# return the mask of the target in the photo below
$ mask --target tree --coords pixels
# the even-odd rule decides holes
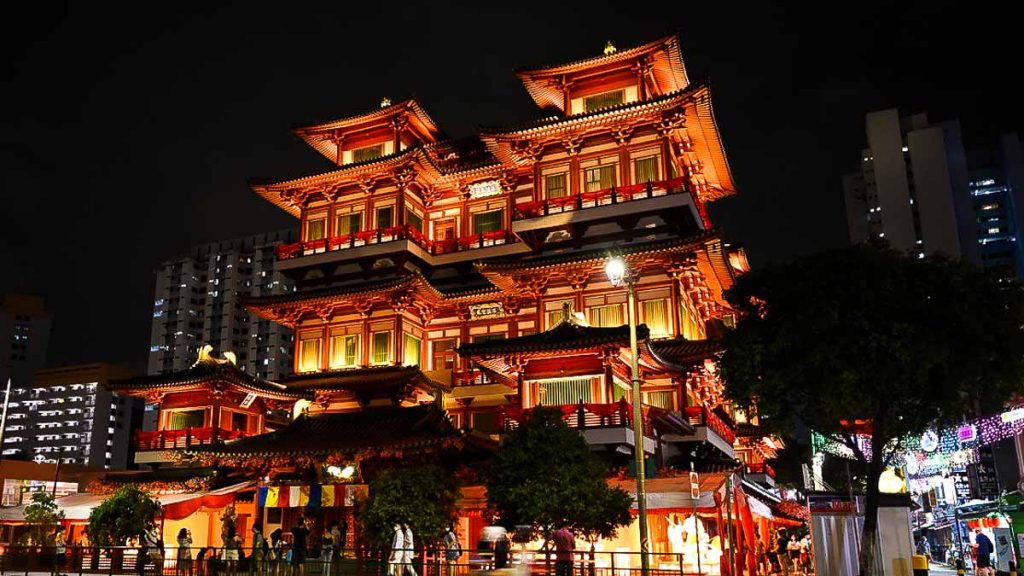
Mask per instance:
[[[421,466],[413,468],[401,468],[384,470],[369,483],[369,497],[360,506],[359,521],[367,538],[372,542],[383,547],[390,544],[393,533],[393,526],[397,523],[407,523],[423,544],[434,544],[440,541],[447,526],[455,520],[455,503],[459,496],[459,489],[453,474],[439,466]]]
[[[791,430],[797,421],[848,446],[864,469],[867,491],[861,555],[861,575],[874,574],[879,478],[886,464],[898,454],[900,440],[981,410],[999,407],[1020,389],[1024,373],[1024,301],[1017,283],[999,281],[965,263],[938,257],[911,259],[887,248],[860,245],[814,255],[789,264],[754,271],[740,278],[726,296],[741,316],[735,329],[727,334],[720,366],[728,397],[740,404],[755,407],[763,423],[777,431]],[[863,449],[856,441],[857,432],[870,433],[870,447]]]
[[[96,546],[124,546],[130,537],[138,537],[144,530],[147,523],[152,522],[161,513],[161,504],[148,493],[133,485],[127,485],[120,488],[90,513],[87,530],[90,541]]]
[[[507,526],[530,525],[540,530],[547,541],[553,530],[564,523],[587,535],[611,536],[618,527],[630,523],[629,509],[632,499],[624,490],[607,486],[605,465],[592,453],[583,436],[563,423],[560,410],[537,407],[517,429],[506,435],[488,470],[487,496],[490,506],[499,513],[501,523]]]
[[[31,502],[25,509],[24,515],[26,524],[30,526],[29,534],[33,543],[37,545],[50,546],[54,544],[56,530],[65,517],[64,511],[59,508],[53,495],[44,491],[33,493]]]

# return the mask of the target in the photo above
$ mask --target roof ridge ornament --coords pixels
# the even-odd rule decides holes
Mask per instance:
[[[391,99],[385,96],[381,99],[380,104],[380,108],[386,108],[392,105],[392,103]]]
[[[199,348],[198,356],[196,361],[193,365],[193,367],[203,364],[221,365],[226,364],[237,365],[237,359],[235,354],[230,351],[225,351],[220,359],[214,357],[211,355],[213,348],[211,344],[206,344]]]
[[[617,49],[612,40],[608,40],[603,50],[603,54],[607,56],[613,54],[617,52]]]

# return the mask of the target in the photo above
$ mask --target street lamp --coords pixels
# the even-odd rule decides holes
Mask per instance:
[[[625,286],[627,290],[627,313],[630,337],[631,362],[634,447],[636,471],[637,495],[641,561],[641,575],[645,576],[649,575],[649,544],[647,523],[643,425],[639,367],[638,358],[637,327],[635,311],[635,303],[634,280],[625,261],[619,257],[613,257],[606,262],[605,271],[611,284],[615,287]]]

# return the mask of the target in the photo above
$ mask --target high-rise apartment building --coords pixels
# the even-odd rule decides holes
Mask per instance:
[[[210,344],[216,353],[232,352],[236,355],[239,368],[259,378],[274,379],[291,373],[293,338],[291,330],[247,312],[240,302],[241,297],[278,295],[293,291],[292,284],[276,270],[276,244],[296,241],[297,235],[292,229],[197,246],[187,257],[163,263],[157,273],[148,374],[163,374],[187,369],[195,362],[201,345]]]
[[[124,469],[130,463],[132,425],[141,421],[143,406],[141,399],[111,393],[104,385],[112,378],[125,378],[132,375],[124,369],[106,364],[88,364],[36,371],[30,385],[12,387],[3,442],[4,458],[19,457],[41,463],[75,464],[99,468]]]
[[[1002,136],[998,149],[972,152],[969,157],[971,166],[969,187],[977,219],[977,229],[982,265],[1007,278],[1024,277],[1024,253],[1022,249],[1021,224],[1024,220],[1024,198],[1019,197],[1024,191],[1024,157],[1019,136],[1015,133]]]
[[[51,326],[52,314],[46,310],[44,299],[33,296],[9,294],[0,296],[0,395],[9,377],[15,385],[25,387],[30,383],[33,371],[43,368],[45,364]]]
[[[968,169],[958,121],[930,123],[925,113],[901,118],[896,108],[868,113],[866,120],[867,147],[861,153],[861,172],[845,176],[843,182],[849,232],[852,242],[863,242],[870,238],[883,238],[895,249],[915,254],[940,253],[979,262],[978,237],[973,205],[968,189]]]

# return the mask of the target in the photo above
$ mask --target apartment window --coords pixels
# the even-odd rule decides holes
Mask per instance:
[[[669,306],[667,299],[642,301],[643,322],[649,327],[651,337],[656,338],[670,337]]]
[[[184,430],[188,428],[198,427],[202,427],[204,423],[205,410],[200,409],[198,410],[187,410],[171,412],[168,424],[168,429],[173,430]]]
[[[326,218],[319,218],[307,220],[305,241],[309,241],[318,240],[324,238],[326,233]]]
[[[372,338],[372,355],[373,363],[378,365],[389,363],[391,359],[390,346],[390,342],[391,332],[378,332],[373,334]]]
[[[453,369],[454,365],[454,350],[456,346],[456,339],[446,339],[444,340],[437,340],[432,343],[433,351],[433,362],[432,367],[434,370],[449,369]]]
[[[351,213],[338,216],[336,222],[336,235],[349,235],[360,231],[361,227],[361,213]]]
[[[584,100],[584,110],[587,112],[620,105],[624,103],[624,90],[616,90],[614,91],[606,92],[585,97]]]
[[[330,364],[331,368],[344,368],[353,367],[358,364],[358,347],[359,339],[358,335],[340,335],[331,337],[331,360]]]
[[[372,160],[383,156],[384,148],[384,143],[374,145],[355,149],[352,152],[352,160],[356,163]]]
[[[407,366],[419,366],[421,358],[421,340],[409,334],[404,334],[404,364]]]
[[[551,406],[574,404],[581,402],[588,403],[593,401],[592,390],[592,380],[588,377],[582,378],[569,378],[557,379],[539,382],[537,391],[540,404]]]
[[[639,158],[634,160],[634,179],[635,183],[640,184],[657,181],[658,179],[658,156],[648,156],[650,157]]]
[[[378,208],[376,213],[377,227],[379,229],[385,229],[393,226],[393,206],[384,207]]]
[[[550,199],[560,198],[567,195],[567,178],[565,173],[546,175],[544,181],[545,198]]]
[[[585,191],[590,192],[608,189],[615,185],[616,172],[614,163],[609,165],[598,166],[584,170]]]
[[[588,309],[589,320],[591,325],[599,327],[617,327],[623,325],[623,308],[621,304],[610,304],[612,305],[595,306]]]
[[[409,226],[413,228],[422,233],[423,229],[423,219],[418,215],[410,209],[407,209],[407,222]]]
[[[320,370],[321,346],[322,339],[317,336],[305,336],[300,340],[299,361],[299,372],[310,372]]]
[[[502,229],[503,221],[503,210],[495,210],[493,211],[477,213],[473,215],[473,234],[479,234],[497,231]]]

